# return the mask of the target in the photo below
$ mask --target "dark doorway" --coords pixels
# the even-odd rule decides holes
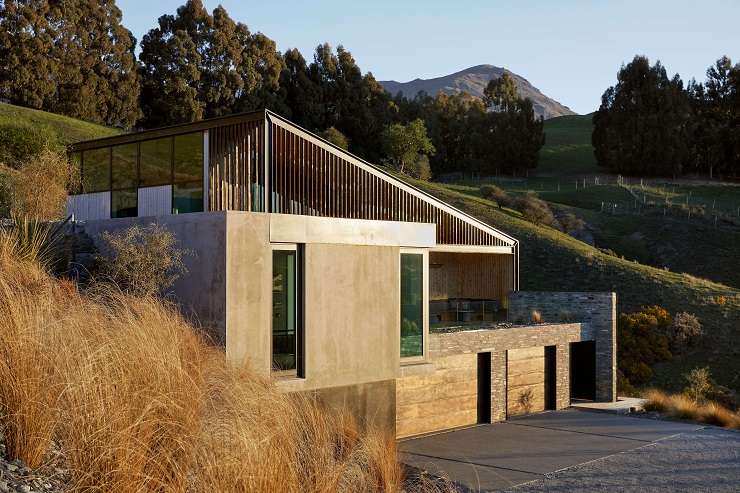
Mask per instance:
[[[571,399],[595,400],[596,387],[595,382],[596,373],[595,364],[595,341],[584,341],[570,344],[570,389]]]
[[[491,352],[477,353],[477,386],[478,390],[477,405],[477,423],[491,423]]]
[[[545,410],[556,410],[556,346],[545,346]]]

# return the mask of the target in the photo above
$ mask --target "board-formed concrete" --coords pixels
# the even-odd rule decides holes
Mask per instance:
[[[644,446],[683,433],[692,433],[703,427],[696,425],[569,409],[564,411],[548,412],[517,418],[506,422],[479,426],[401,441],[399,445],[403,462],[413,467],[426,470],[433,474],[444,475],[472,491],[505,489],[519,483],[530,481],[559,470]]]

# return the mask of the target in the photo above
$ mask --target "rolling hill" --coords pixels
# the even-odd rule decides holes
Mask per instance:
[[[508,72],[515,80],[520,95],[532,100],[536,114],[542,116],[546,119],[566,115],[574,115],[575,113],[567,107],[545,95],[525,78],[503,68],[490,65],[478,65],[444,76],[428,79],[416,79],[407,82],[385,81],[379,81],[387,91],[394,95],[400,92],[408,98],[413,98],[419,91],[423,91],[432,96],[442,92],[448,94],[464,92],[476,97],[483,98],[483,91],[490,80],[500,77],[504,72]]]

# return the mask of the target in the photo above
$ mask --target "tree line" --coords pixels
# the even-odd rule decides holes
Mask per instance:
[[[172,14],[163,14],[141,40],[137,59],[135,37],[122,23],[122,13],[113,0],[74,0],[63,2],[44,0],[14,0],[0,3],[0,98],[8,102],[125,129],[157,127],[267,107],[367,159],[381,161],[422,178],[452,172],[467,172],[483,174],[516,173],[535,167],[544,138],[542,119],[536,118],[530,101],[519,97],[513,79],[507,75],[490,83],[484,101],[465,95],[418,95],[412,98],[389,94],[369,71],[363,73],[350,52],[342,46],[319,45],[308,62],[297,48],[280,52],[273,40],[232,19],[221,5],[209,12],[199,0],[189,0]]]
[[[678,74],[669,77],[664,66],[658,61],[651,65],[645,56],[635,56],[633,60],[619,70],[616,84],[605,91],[599,110],[593,116],[594,129],[592,139],[598,164],[614,172],[635,175],[681,176],[687,174],[699,174],[714,177],[740,177],[740,64],[733,65],[729,57],[723,56],[707,69],[705,83],[692,80],[685,85]]]

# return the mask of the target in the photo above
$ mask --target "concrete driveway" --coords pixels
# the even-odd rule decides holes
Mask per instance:
[[[597,470],[592,473],[600,477],[597,460],[645,447],[687,434],[700,433],[704,426],[571,409],[566,411],[549,412],[512,419],[507,422],[480,426],[402,441],[399,445],[403,462],[414,467],[447,477],[466,489],[476,491],[493,491],[507,489],[519,484],[530,483],[546,491],[552,486],[547,481],[558,471],[567,476],[569,468],[591,462]],[[740,464],[740,433],[718,430],[737,439],[737,449],[727,452]],[[740,470],[737,464],[729,469],[731,479],[740,479]],[[639,471],[639,462],[636,468],[630,467],[622,474],[635,476]],[[668,466],[674,472],[683,468],[681,463]],[[651,461],[644,454],[640,462]],[[611,474],[618,486],[620,479]],[[582,476],[577,484],[585,485]],[[687,455],[676,460],[687,460]]]

